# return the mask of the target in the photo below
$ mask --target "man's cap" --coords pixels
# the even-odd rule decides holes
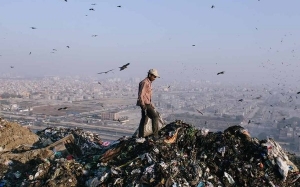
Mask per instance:
[[[158,75],[158,71],[155,69],[150,69],[148,73],[153,75],[159,78],[161,77]]]

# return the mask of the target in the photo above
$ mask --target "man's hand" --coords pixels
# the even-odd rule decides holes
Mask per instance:
[[[154,109],[156,108],[154,106],[151,102],[150,106]]]

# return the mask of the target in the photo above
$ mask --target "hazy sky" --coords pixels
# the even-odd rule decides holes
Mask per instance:
[[[288,82],[299,86],[300,61],[299,57],[300,41],[300,0],[187,0],[124,0],[120,1],[108,0],[70,0],[66,2],[62,0],[0,0],[0,74],[9,72],[14,74],[38,76],[45,75],[94,75],[100,79],[110,76],[125,77],[145,77],[147,72],[151,68],[156,68],[163,80],[195,79],[228,82],[270,83],[275,84]],[[115,68],[114,74],[97,75],[98,72],[104,71]],[[130,62],[129,68],[119,72],[117,67]],[[224,75],[216,75],[221,71],[225,71]],[[10,65],[16,67],[11,70]]]

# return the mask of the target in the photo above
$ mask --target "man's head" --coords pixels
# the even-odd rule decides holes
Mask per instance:
[[[158,73],[156,69],[150,69],[148,72],[148,79],[149,77],[150,81],[154,81],[156,78],[160,78],[160,75],[159,77]]]

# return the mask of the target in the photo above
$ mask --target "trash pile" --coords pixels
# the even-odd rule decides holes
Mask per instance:
[[[251,186],[289,187],[300,186],[300,174],[296,165],[290,160],[292,156],[288,153],[284,152],[280,145],[272,139],[262,140],[251,137],[247,130],[240,126],[233,126],[228,128],[223,132],[211,132],[207,129],[198,129],[191,125],[178,120],[163,127],[159,132],[160,137],[156,142],[150,134],[147,138],[129,137],[123,137],[114,142],[103,142],[99,136],[90,132],[85,132],[81,129],[57,128],[47,128],[35,134],[40,138],[30,146],[20,149],[21,145],[8,151],[3,148],[0,152],[0,187],[13,186],[47,187],[62,186],[110,187],[114,186],[121,187],[146,187],[150,186],[161,187],[216,187]],[[7,127],[8,122],[0,125],[0,135]],[[28,138],[23,136],[24,141]],[[2,146],[0,138],[0,147]]]

